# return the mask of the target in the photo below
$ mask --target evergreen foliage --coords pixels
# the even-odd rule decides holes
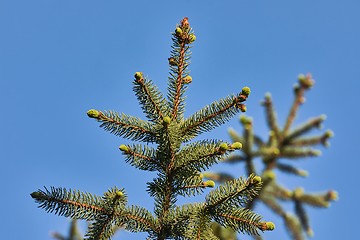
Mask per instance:
[[[233,129],[228,130],[232,140],[241,142],[243,146],[241,150],[241,154],[234,154],[223,161],[226,163],[232,164],[237,163],[244,163],[245,169],[247,174],[259,174],[263,180],[263,186],[259,194],[255,196],[248,202],[247,207],[251,210],[257,202],[261,202],[282,218],[287,229],[292,239],[299,240],[305,239],[305,234],[310,238],[313,234],[305,207],[307,205],[314,207],[323,208],[329,207],[330,202],[337,199],[337,193],[332,190],[322,193],[307,193],[302,188],[298,188],[291,190],[277,182],[274,170],[302,177],[306,177],[309,174],[305,171],[293,166],[294,161],[300,159],[318,156],[321,152],[313,147],[319,145],[328,146],[328,139],[333,136],[333,132],[329,130],[320,135],[314,136],[309,135],[315,128],[320,128],[322,123],[325,119],[324,115],[313,118],[298,126],[291,128],[296,117],[299,108],[305,101],[304,93],[313,86],[314,82],[310,74],[307,75],[299,75],[298,83],[294,88],[294,93],[295,97],[284,125],[281,129],[279,125],[271,96],[270,94],[266,94],[265,99],[261,104],[265,107],[266,121],[270,130],[268,138],[264,140],[253,132],[253,122],[251,118],[244,115],[240,116],[240,122],[243,127],[243,131],[241,135]],[[208,172],[203,175],[209,179],[220,182],[226,182],[234,178],[229,173],[212,173]],[[217,230],[217,235],[223,240],[229,240],[234,239],[234,235],[229,234],[228,229],[226,232],[214,224],[213,228]],[[294,208],[294,213],[287,212],[281,204],[282,201],[293,202]],[[262,170],[255,169],[255,162],[259,157],[262,161],[264,166]],[[255,239],[264,239],[260,236],[254,236]]]
[[[152,81],[139,72],[134,73],[133,89],[147,120],[112,111],[100,111],[92,109],[87,112],[88,116],[98,121],[103,129],[113,134],[130,140],[153,144],[138,144],[121,145],[119,148],[128,163],[141,170],[157,172],[157,177],[148,183],[147,191],[155,201],[154,211],[151,212],[140,206],[128,205],[125,189],[115,187],[108,190],[102,197],[80,191],[52,187],[48,189],[35,191],[31,195],[44,211],[71,218],[91,221],[85,239],[110,239],[119,226],[133,232],[146,232],[149,239],[217,239],[211,228],[212,221],[241,233],[257,234],[261,231],[274,229],[274,223],[262,221],[261,217],[245,207],[260,193],[263,182],[260,177],[250,173],[249,178],[237,178],[225,183],[207,194],[204,202],[180,206],[176,204],[178,196],[191,196],[202,193],[205,188],[215,187],[214,181],[204,181],[201,172],[241,147],[238,142],[232,144],[216,140],[190,141],[200,134],[211,130],[225,123],[240,111],[245,111],[245,102],[251,90],[245,86],[238,95],[231,95],[210,104],[188,118],[184,118],[185,104],[185,93],[193,78],[189,76],[190,50],[196,37],[186,17],[176,28],[172,36],[173,45],[169,61],[170,71],[167,98],[162,95]]]

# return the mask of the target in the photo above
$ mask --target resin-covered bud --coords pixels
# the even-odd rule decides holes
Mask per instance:
[[[171,118],[169,116],[165,116],[163,119],[164,124],[169,125],[171,121]]]
[[[251,91],[249,87],[243,87],[242,90],[241,94],[247,96],[249,96]]]
[[[92,109],[88,111],[87,112],[88,117],[93,118],[98,118],[100,114],[100,112],[94,109]]]
[[[183,31],[180,27],[177,27],[175,30],[175,34],[178,36],[182,35]]]
[[[116,197],[119,198],[125,195],[124,194],[122,191],[121,191],[116,191]]]
[[[242,144],[239,142],[233,142],[235,143],[231,144],[231,148],[234,149],[241,149],[242,148]]]
[[[173,66],[177,66],[178,64],[176,60],[174,59],[176,58],[171,57],[169,58],[168,59],[169,65]]]
[[[134,75],[134,76],[136,80],[140,80],[144,77],[143,76],[142,72],[136,72]]]
[[[229,148],[227,143],[221,143],[219,146],[219,150],[222,152],[226,151],[227,149],[228,151],[228,147]]]
[[[187,77],[183,78],[184,83],[187,84],[191,83],[192,81],[192,77],[190,76],[185,76]]]
[[[211,188],[215,187],[215,182],[211,180],[206,180],[208,181],[203,182],[204,186],[207,187],[211,187]]]
[[[129,151],[129,147],[127,147],[127,146],[123,144],[119,146],[119,149],[124,152],[128,152]]]
[[[254,184],[258,184],[262,182],[262,180],[260,176],[256,176],[252,179],[252,183]]]
[[[190,34],[188,37],[189,43],[193,43],[196,39],[196,38],[195,34]]]
[[[271,231],[275,229],[275,224],[272,222],[264,222],[262,226],[261,225],[261,230],[266,231]]]

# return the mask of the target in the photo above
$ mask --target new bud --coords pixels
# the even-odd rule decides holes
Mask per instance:
[[[136,80],[141,80],[143,77],[142,72],[136,72],[134,76]]]
[[[121,191],[117,191],[116,193],[116,197],[119,198],[123,196],[125,194]]]
[[[204,182],[203,183],[205,187],[209,187],[213,188],[215,186],[215,182],[211,180],[208,180]]]
[[[33,192],[30,194],[32,198],[38,200],[43,198],[44,194],[40,192]]]
[[[242,104],[239,104],[238,108],[239,108],[241,112],[246,112],[247,108],[246,109],[246,105]]]
[[[192,77],[190,76],[186,76],[183,80],[185,84],[188,84],[192,82]]]
[[[330,138],[334,136],[334,133],[330,130],[329,130],[325,132],[325,136],[326,138]]]
[[[252,183],[254,184],[258,184],[262,182],[262,180],[260,176],[256,176],[252,179]]]
[[[124,152],[128,152],[129,150],[129,148],[125,145],[123,144],[119,146],[119,149]]]
[[[188,37],[189,43],[192,43],[196,40],[196,36],[194,34],[190,34]]]
[[[242,148],[242,144],[239,142],[234,142],[231,146],[232,149],[241,149]]]
[[[94,109],[92,109],[88,111],[87,112],[88,117],[93,118],[98,118],[100,114],[100,112]]]
[[[166,125],[170,124],[171,120],[171,118],[167,116],[166,115],[163,119],[163,121]]]
[[[181,36],[183,32],[181,28],[179,27],[178,26],[175,30],[175,34],[178,36]]]
[[[247,96],[249,96],[250,92],[251,92],[249,87],[244,87],[243,89],[242,87],[242,91],[241,94]]]
[[[299,74],[298,76],[298,80],[299,82],[304,81],[306,80],[306,76],[303,74]]]
[[[240,118],[240,122],[245,125],[246,125],[250,124],[251,126],[252,122],[252,118],[248,117],[245,115],[241,115]]]
[[[173,66],[177,66],[178,65],[176,60],[174,59],[176,58],[171,57],[169,58],[168,59],[169,65]]]
[[[275,224],[272,222],[268,222],[264,223],[266,224],[266,229],[265,230],[271,231],[275,229]]]
[[[187,17],[184,17],[182,21],[181,19],[181,23],[180,21],[182,27],[184,28],[188,28],[189,26],[189,22]]]
[[[338,192],[334,191],[335,190],[330,190],[327,194],[327,198],[329,201],[333,201],[338,200],[339,196],[338,197]]]
[[[228,144],[226,143],[221,143],[219,146],[219,150],[222,152],[226,151],[227,149],[228,151]]]
[[[298,77],[298,80],[301,86],[307,89],[312,87],[314,84],[314,80],[312,78],[311,74],[307,74],[306,77],[304,74],[300,74]]]

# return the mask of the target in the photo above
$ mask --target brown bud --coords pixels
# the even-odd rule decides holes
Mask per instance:
[[[173,66],[177,66],[178,64],[175,58],[171,57],[169,58],[168,59],[169,65]]]
[[[188,17],[184,17],[182,21],[181,19],[181,25],[184,29],[185,28],[189,27],[189,24]]]

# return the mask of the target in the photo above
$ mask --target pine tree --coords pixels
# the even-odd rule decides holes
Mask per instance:
[[[274,223],[262,221],[262,217],[246,208],[261,190],[262,182],[260,177],[252,174],[245,178],[234,179],[221,185],[207,194],[204,202],[181,205],[176,204],[179,196],[190,196],[201,194],[205,188],[212,188],[216,185],[213,180],[203,181],[203,175],[200,173],[242,146],[239,142],[229,143],[218,140],[193,140],[200,134],[211,130],[225,123],[239,112],[245,110],[244,104],[251,90],[245,86],[238,95],[231,95],[210,104],[187,118],[184,118],[185,104],[185,93],[193,78],[188,74],[191,54],[190,50],[196,37],[186,17],[177,26],[172,36],[173,45],[169,61],[170,71],[167,98],[163,96],[154,83],[140,72],[136,72],[133,81],[133,90],[148,120],[112,111],[89,110],[86,115],[100,122],[100,127],[115,135],[145,144],[120,145],[120,150],[129,164],[141,170],[157,172],[157,177],[147,183],[147,191],[154,200],[154,208],[153,213],[140,206],[128,205],[126,192],[123,188],[115,187],[111,188],[100,197],[90,193],[58,187],[51,187],[31,193],[32,198],[46,211],[70,218],[86,220],[92,222],[86,234],[87,239],[110,239],[119,226],[133,232],[146,232],[149,239],[218,239],[212,232],[211,226],[213,222],[242,233],[257,234],[261,231],[274,229]]]
[[[330,202],[338,199],[337,192],[332,190],[321,193],[311,193],[305,192],[303,188],[299,187],[291,190],[277,182],[274,170],[302,177],[306,177],[308,175],[307,171],[299,169],[292,165],[296,160],[306,158],[319,156],[321,152],[314,148],[318,145],[329,146],[328,139],[333,136],[332,130],[328,130],[320,135],[314,136],[310,135],[316,128],[320,128],[325,119],[325,115],[321,115],[313,118],[293,128],[292,127],[300,106],[305,102],[305,92],[311,88],[314,84],[311,74],[305,75],[301,74],[298,78],[298,83],[294,88],[294,100],[286,120],[284,126],[280,128],[277,118],[272,99],[270,94],[266,94],[265,99],[262,103],[265,109],[266,119],[267,124],[270,130],[267,139],[263,139],[254,133],[252,118],[242,115],[239,120],[243,127],[243,131],[241,135],[233,129],[229,129],[229,134],[232,140],[242,142],[243,146],[241,150],[241,154],[233,154],[223,161],[230,164],[243,163],[245,168],[246,174],[259,174],[263,180],[263,186],[258,195],[248,202],[247,207],[251,210],[257,202],[261,202],[282,218],[289,233],[292,239],[297,240],[301,240],[305,238],[305,233],[309,238],[314,234],[310,226],[309,218],[305,208],[306,205],[319,208],[329,208]],[[227,173],[214,173],[208,172],[203,174],[206,178],[221,182],[231,181],[234,177]],[[285,202],[293,202],[294,210],[294,214],[286,211],[280,202]],[[217,236],[224,240],[235,239],[227,237],[230,233],[222,231],[217,231]],[[255,161],[262,158],[263,169],[259,171],[256,167]],[[255,239],[264,239],[259,236],[254,236]],[[215,225],[214,229],[219,227]],[[234,233],[230,236],[234,237]]]

